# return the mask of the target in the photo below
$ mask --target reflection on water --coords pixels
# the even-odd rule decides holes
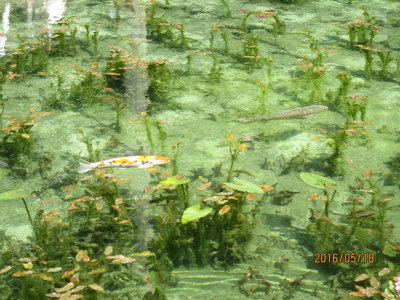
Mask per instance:
[[[43,0],[43,6],[44,8],[48,14],[48,23],[51,24],[56,24],[64,17],[64,13],[66,9],[67,1],[65,0]],[[29,2],[28,4],[28,9],[29,7]]]
[[[4,11],[2,15],[2,33],[0,37],[0,56],[4,56],[6,53],[6,48],[5,50],[7,39],[7,34],[9,30],[9,20],[11,4],[7,2],[4,8]]]
[[[277,299],[350,299],[350,295],[383,297],[384,292],[397,298],[394,276],[398,275],[399,231],[396,220],[399,186],[398,121],[399,45],[397,40],[399,19],[398,9],[393,1],[374,0],[365,7],[357,7],[347,1],[218,2],[61,0],[33,1],[5,2],[1,5],[2,20],[0,42],[0,224],[2,294],[3,299],[45,299],[51,297],[66,299],[199,299],[244,298]],[[148,154],[170,158],[169,163],[149,168],[126,168],[125,156],[142,156],[135,164],[150,166]],[[103,168],[82,174],[77,173],[79,159],[102,163],[120,164],[122,168]],[[316,114],[301,113],[302,118],[289,118],[286,112],[304,111],[317,105],[324,108]],[[280,112],[272,121],[262,122],[253,118]],[[250,117],[254,122],[238,122]]]

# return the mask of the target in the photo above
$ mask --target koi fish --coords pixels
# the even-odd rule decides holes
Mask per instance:
[[[115,158],[98,162],[93,163],[89,162],[83,160],[79,162],[80,165],[77,172],[80,173],[84,173],[96,168],[115,167],[125,168],[129,167],[148,168],[157,165],[168,163],[171,159],[165,157],[157,156],[141,155],[143,156],[134,156]]]
[[[309,105],[311,106],[302,107],[284,111],[277,113],[263,116],[244,118],[238,120],[244,122],[265,121],[272,120],[293,119],[318,113],[328,109],[328,107],[327,106],[319,105]]]

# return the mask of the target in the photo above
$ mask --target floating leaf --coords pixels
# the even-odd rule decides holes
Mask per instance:
[[[104,292],[104,289],[99,285],[95,283],[90,283],[92,284],[87,285],[94,290],[102,292]]]
[[[311,186],[323,189],[325,189],[325,185],[326,183],[332,185],[332,186],[336,186],[337,185],[336,182],[331,179],[319,175],[308,173],[301,173],[300,176],[303,181],[307,184]]]
[[[212,212],[212,208],[201,209],[200,204],[198,204],[187,208],[183,213],[182,218],[182,224],[185,224],[191,221],[193,221],[201,218],[207,215]]]
[[[4,200],[17,199],[24,198],[30,195],[31,194],[27,193],[24,189],[18,189],[14,190],[1,193],[0,194],[0,200]]]
[[[234,182],[232,183],[223,183],[227,186],[235,190],[240,191],[251,193],[264,194],[264,191],[257,185],[256,184],[246,180],[239,179],[235,177],[232,181]]]
[[[168,186],[177,185],[182,185],[190,182],[190,180],[183,180],[177,177],[179,176],[177,175],[166,178],[164,181],[160,181],[160,184]]]

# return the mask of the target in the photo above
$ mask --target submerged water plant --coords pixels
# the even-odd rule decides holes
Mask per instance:
[[[148,62],[147,66],[147,70],[149,77],[149,86],[147,90],[147,95],[151,102],[152,109],[161,109],[161,105],[168,104],[171,96],[170,94],[172,82],[172,73],[170,70],[168,65],[173,63],[165,59],[161,59]]]
[[[234,166],[239,154],[247,148],[247,144],[242,144],[240,143],[240,139],[235,139],[233,134],[232,133],[228,133],[225,137],[228,143],[229,148],[230,160],[230,166],[228,172],[228,174],[226,180],[229,181],[231,180]]]
[[[127,106],[127,104],[124,100],[117,97],[115,96],[117,96],[113,89],[109,88],[105,88],[106,91],[112,93],[114,97],[106,97],[102,99],[114,102],[115,106],[114,110],[116,114],[116,121],[114,127],[115,131],[118,133],[120,133],[122,128],[120,119]]]
[[[371,16],[367,10],[367,9],[359,5],[358,8],[362,9],[365,20],[361,19],[354,19],[350,21],[345,24],[334,24],[347,30],[349,37],[349,47],[352,49],[356,49],[355,45],[356,46],[361,44],[367,47],[374,47],[374,39],[378,30],[378,26],[375,22],[376,17]]]
[[[196,192],[208,195],[201,204],[189,205],[189,193],[191,181],[182,179],[183,174],[171,176],[166,171],[162,176],[170,176],[161,181],[158,187],[147,188],[146,192],[152,195],[157,202],[165,201],[163,213],[155,218],[155,224],[158,238],[152,242],[151,250],[161,259],[165,256],[173,265],[202,266],[211,263],[214,267],[226,268],[247,258],[245,247],[251,236],[254,215],[250,216],[246,208],[249,200],[254,200],[256,194],[264,195],[264,190],[252,182],[235,178],[231,182],[223,183],[227,188],[218,192],[212,191],[213,183],[200,176],[201,184],[196,188]],[[169,194],[163,194],[168,190]]]
[[[30,159],[33,152],[34,144],[34,136],[31,131],[36,123],[34,122],[44,116],[50,115],[50,112],[35,112],[35,108],[30,108],[28,116],[25,118],[19,119],[15,116],[5,115],[1,116],[4,118],[9,118],[13,121],[1,130],[6,133],[2,137],[2,141],[0,145],[0,155],[8,158],[8,163],[12,166],[20,163],[24,165]]]

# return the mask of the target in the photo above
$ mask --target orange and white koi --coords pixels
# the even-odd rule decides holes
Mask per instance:
[[[117,167],[123,168],[132,167],[145,168],[149,168],[155,165],[158,165],[168,163],[171,159],[159,156],[141,155],[143,156],[134,156],[115,158],[98,162],[93,163],[89,162],[83,160],[79,162],[80,165],[78,169],[78,173],[84,173],[96,168]]]

